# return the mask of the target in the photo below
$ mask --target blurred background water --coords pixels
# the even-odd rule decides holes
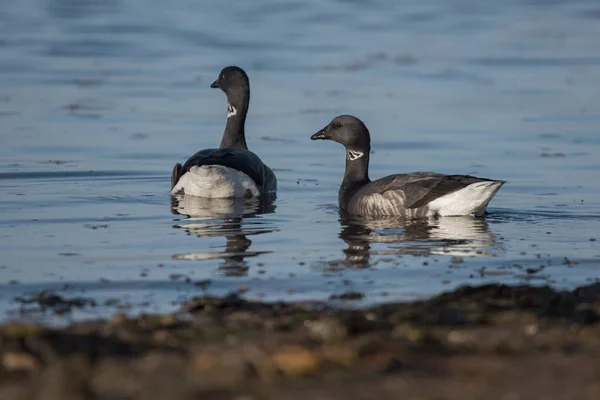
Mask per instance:
[[[95,299],[96,305],[72,313],[68,318],[95,318],[119,310],[132,313],[175,310],[181,301],[203,293],[222,295],[234,291],[265,300],[326,300],[351,291],[356,301],[332,300],[350,306],[430,296],[459,285],[491,282],[549,284],[568,289],[600,278],[600,185],[600,5],[597,1],[515,0],[500,2],[473,0],[274,1],[268,0],[232,4],[216,1],[6,0],[0,10],[0,319],[48,318],[20,300],[42,291]],[[471,174],[508,181],[491,203],[487,219],[455,218],[406,225],[396,221],[373,223],[339,217],[336,196],[344,168],[344,151],[338,144],[310,142],[309,136],[342,112],[362,118],[373,134],[371,177],[418,170]],[[208,87],[223,66],[241,65],[250,75],[252,97],[246,132],[250,148],[277,172],[280,187],[276,202],[268,208],[251,202],[230,203],[183,199],[172,212],[168,193],[171,168],[199,149],[218,146],[225,122],[225,95]]]

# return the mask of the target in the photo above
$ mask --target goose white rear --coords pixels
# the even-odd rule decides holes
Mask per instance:
[[[485,212],[487,206],[493,197],[503,184],[505,182],[491,181],[484,181],[482,182],[477,182],[457,191],[438,198],[428,204],[429,214],[439,216],[465,216],[469,215],[476,216],[482,216]]]
[[[261,194],[254,181],[247,175],[237,170],[227,167],[219,165],[205,165],[201,166],[192,166],[190,170],[180,177],[177,183],[171,191],[171,194],[184,193],[188,195],[210,198],[242,198],[255,197]]]

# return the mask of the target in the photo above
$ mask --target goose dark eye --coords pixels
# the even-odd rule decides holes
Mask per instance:
[[[341,124],[340,123],[336,123],[335,126],[335,128],[341,128]]]

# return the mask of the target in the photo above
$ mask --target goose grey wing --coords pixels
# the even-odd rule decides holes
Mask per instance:
[[[253,153],[247,150],[239,148],[226,148],[224,149],[207,149],[199,151],[188,159],[180,169],[177,174],[177,180],[194,166],[213,165],[220,165],[237,170],[247,175],[254,180],[257,185],[263,186],[263,170],[265,167],[260,158]]]
[[[474,183],[492,180],[466,175],[448,175],[433,173],[412,173],[410,174],[396,175],[385,178],[385,187],[382,187],[380,194],[386,197],[386,192],[402,191],[404,199],[404,207],[408,210],[425,206],[436,199],[460,190]]]
[[[482,178],[480,178],[468,175],[447,175],[438,179],[432,179],[431,185],[428,185],[428,190],[423,196],[413,202],[410,202],[407,208],[416,208],[425,206],[436,199],[452,193],[465,188],[474,183],[487,181],[490,182],[493,180]]]
[[[435,185],[435,181],[444,177],[445,175],[437,173],[425,172],[416,172],[407,174],[397,174],[388,176],[371,182],[363,187],[353,196],[348,205],[348,212],[369,215],[396,215],[399,210],[403,210],[407,208],[412,204],[424,197],[431,189]]]
[[[426,172],[415,172],[411,173],[390,175],[371,182],[365,187],[369,193],[383,195],[387,192],[401,192],[405,195],[406,204],[411,204],[423,198],[436,184],[439,180],[444,179],[447,175],[438,173]]]
[[[277,181],[276,177],[274,173],[267,165],[263,164],[263,168],[262,168],[264,180],[264,186],[265,190],[272,193],[276,191],[277,189]]]

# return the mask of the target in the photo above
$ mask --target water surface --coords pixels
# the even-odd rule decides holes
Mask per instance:
[[[0,306],[2,318],[43,318],[14,299],[44,290],[96,299],[97,306],[73,313],[72,318],[94,318],[119,309],[131,313],[175,310],[181,301],[202,293],[223,294],[235,291],[266,300],[322,300],[351,291],[365,296],[348,305],[425,297],[460,285],[492,282],[549,284],[569,288],[599,279],[600,167],[600,47],[600,8],[596,2],[582,0],[567,2],[516,0],[495,4],[473,0],[438,1],[317,1],[280,3],[266,0],[232,6],[221,2],[201,2],[30,0],[3,4],[0,19]],[[343,149],[335,143],[311,142],[308,138],[338,113],[353,113],[365,121],[372,134],[371,178],[415,170],[473,174],[509,181],[491,202],[487,219],[455,218],[406,224],[397,220],[374,223],[338,214],[337,193],[344,167]],[[279,198],[271,205],[179,199],[173,209],[168,193],[171,167],[199,149],[218,146],[226,114],[225,95],[208,87],[223,66],[233,64],[245,67],[251,79],[252,99],[247,125],[248,144],[278,174]]]

